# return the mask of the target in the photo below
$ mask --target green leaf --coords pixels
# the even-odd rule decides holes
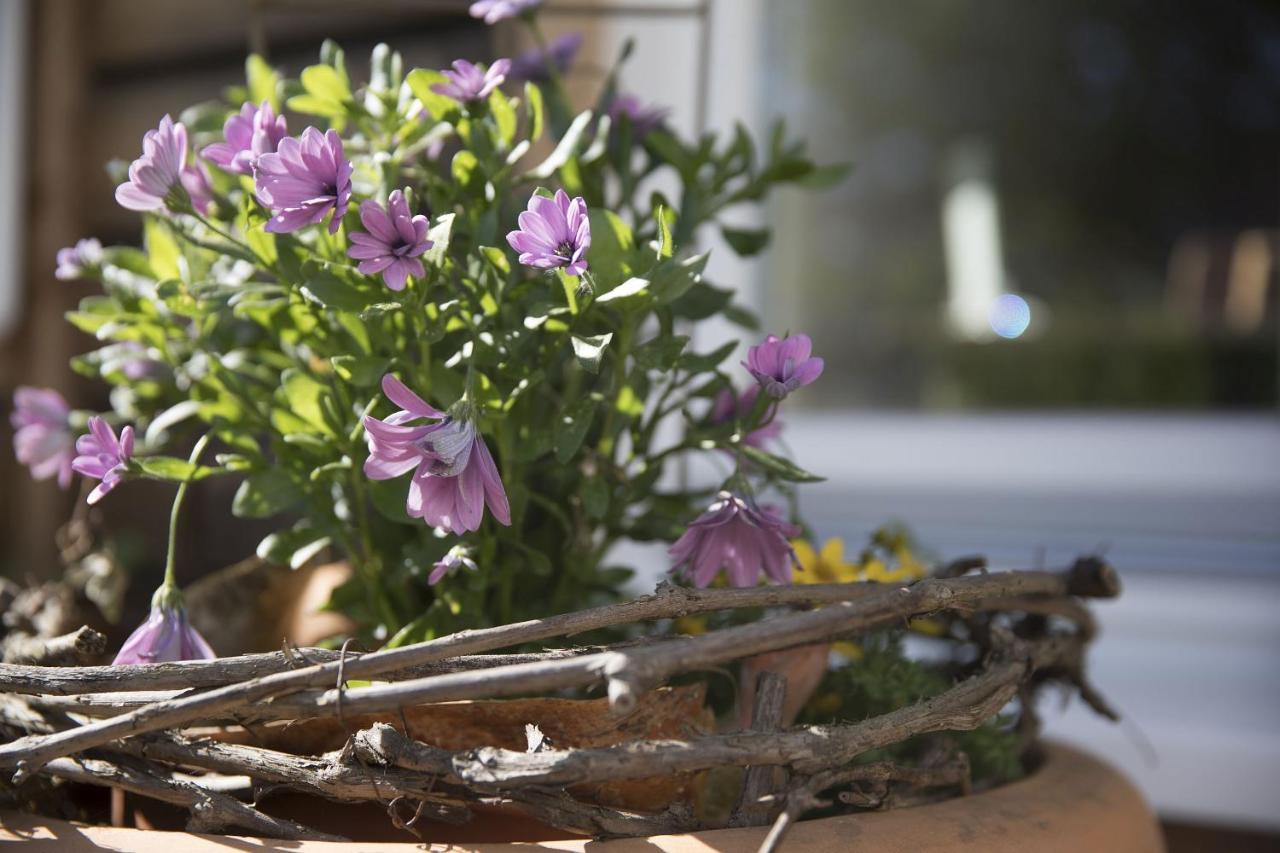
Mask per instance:
[[[144,240],[150,266],[156,279],[179,279],[181,275],[179,263],[181,251],[168,226],[157,217],[145,217]]]
[[[766,229],[755,230],[743,229],[737,229],[722,225],[721,232],[725,240],[739,256],[746,257],[756,255],[766,247],[770,238],[770,231]]]
[[[147,445],[154,445],[159,442],[166,432],[173,426],[188,418],[198,414],[201,405],[197,400],[188,399],[181,401],[162,411],[152,418],[146,429],[145,437]]]
[[[422,104],[434,120],[438,121],[451,112],[458,108],[457,103],[449,97],[432,91],[431,87],[438,83],[448,83],[448,78],[442,73],[432,69],[415,69],[408,74],[406,80],[413,94]]]
[[[670,208],[663,205],[658,205],[655,211],[655,218],[659,231],[659,238],[657,242],[657,253],[659,261],[673,256],[674,250],[672,231],[676,219],[674,211]]]
[[[692,320],[702,320],[720,313],[732,300],[734,293],[730,290],[716,287],[705,282],[699,281],[691,286],[681,297],[672,302],[671,309],[676,316]]]
[[[296,369],[291,368],[282,373],[282,383],[276,394],[278,407],[272,409],[271,418],[273,425],[283,433],[333,433],[324,416],[324,408],[320,400],[330,395],[328,389],[316,380]]]
[[[263,518],[275,515],[290,508],[302,500],[303,494],[288,473],[283,468],[275,467],[255,473],[242,482],[233,499],[232,512],[235,516],[243,518]]]
[[[609,303],[643,295],[648,292],[650,282],[646,279],[633,277],[596,298],[597,303]]]
[[[823,482],[825,478],[809,473],[789,460],[774,455],[754,447],[745,444],[740,447],[746,458],[759,466],[767,472],[790,482],[806,483]]]
[[[526,82],[525,87],[525,94],[528,114],[530,121],[529,139],[535,141],[541,136],[545,121],[545,115],[544,100],[540,88],[532,82]]]
[[[739,341],[729,341],[708,354],[702,354],[688,353],[681,356],[678,361],[678,367],[691,373],[699,373],[716,369],[736,348]]]
[[[464,149],[457,152],[454,156],[451,163],[451,173],[455,182],[464,186],[469,183],[478,165],[478,160],[475,154],[468,150]]]
[[[386,372],[390,363],[389,359],[375,356],[363,356],[343,355],[330,358],[336,375],[358,387],[374,387],[378,385]]]
[[[480,251],[494,268],[504,276],[509,274],[511,270],[510,264],[505,252],[501,249],[497,247],[487,246],[480,246]]]
[[[246,75],[248,90],[248,100],[257,106],[264,101],[269,103],[274,111],[278,113],[280,109],[279,90],[279,85],[281,78],[278,72],[258,54],[250,54],[246,60]]]
[[[372,503],[379,514],[386,519],[403,525],[422,526],[422,519],[412,518],[407,513],[406,506],[409,478],[399,478],[393,480],[371,481],[367,484]]]
[[[306,102],[312,106],[320,105],[321,109],[314,114],[337,118],[346,115],[346,104],[352,100],[352,93],[344,76],[335,68],[329,65],[321,64],[309,66],[301,71],[300,80],[304,89],[313,100]],[[295,103],[299,98],[292,98],[289,107],[304,112]]]
[[[570,125],[552,153],[540,164],[532,170],[525,176],[526,180],[543,180],[551,177],[558,170],[566,164],[573,155],[585,130],[590,123],[593,114],[589,109],[578,115]]]
[[[517,126],[517,118],[513,102],[499,89],[495,89],[491,94],[488,102],[491,114],[495,121],[503,150],[509,148],[514,142]]]
[[[288,565],[295,569],[300,568],[331,542],[330,537],[312,525],[310,520],[304,519],[296,524],[290,529],[271,534],[262,540],[257,549],[257,556],[272,563]]]
[[[213,475],[221,473],[220,469],[214,467],[195,465],[186,460],[167,456],[153,456],[138,459],[139,465],[146,476],[174,482],[197,481]]]
[[[588,252],[588,259],[591,271],[603,290],[608,290],[631,275],[631,256],[634,249],[634,237],[628,224],[611,211],[600,208],[589,208],[588,214],[591,230],[592,244]]]
[[[572,344],[575,355],[583,368],[591,373],[598,373],[605,348],[607,347],[612,338],[612,332],[595,336],[572,336]]]
[[[843,182],[853,169],[853,165],[848,163],[830,165],[816,168],[801,178],[796,182],[801,186],[812,189],[826,189]]]
[[[299,290],[304,296],[324,307],[355,313],[365,310],[382,293],[375,291],[363,291],[315,263],[309,262],[304,267],[305,282]]]
[[[581,398],[564,413],[555,431],[554,444],[557,459],[562,464],[567,464],[576,454],[584,441],[592,422],[597,405],[596,399],[589,395]]]
[[[425,263],[434,266],[442,266],[446,259],[446,254],[450,244],[455,215],[454,213],[445,213],[438,217],[435,224],[428,231],[427,237],[434,244],[422,256]]]
[[[747,330],[758,330],[760,326],[759,318],[754,312],[735,304],[730,303],[722,309],[722,316],[731,322]]]
[[[652,285],[651,290],[655,296],[659,305],[674,303],[702,282],[702,275],[709,258],[707,252],[684,259],[671,258],[659,263],[651,273]]]
[[[649,370],[669,370],[673,368],[690,340],[688,336],[678,335],[672,336],[660,335],[638,346],[633,353],[633,357],[637,366],[642,369]]]
[[[655,129],[646,134],[644,141],[645,147],[659,159],[671,165],[684,177],[691,177],[696,168],[696,162],[691,152],[687,149],[671,134],[665,130]]]

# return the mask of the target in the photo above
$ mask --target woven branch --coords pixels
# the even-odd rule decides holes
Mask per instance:
[[[339,801],[383,801],[399,826],[399,803],[419,804],[415,817],[454,822],[468,820],[473,806],[506,805],[564,829],[599,836],[654,834],[698,829],[699,823],[681,806],[649,816],[578,801],[563,790],[568,786],[660,777],[726,766],[752,767],[734,819],[739,825],[759,824],[781,811],[771,835],[777,842],[823,790],[857,781],[873,787],[845,793],[865,805],[885,801],[890,786],[968,785],[953,763],[940,769],[853,764],[860,755],[919,734],[977,728],[1017,696],[1028,696],[1048,677],[1075,683],[1099,709],[1110,710],[1084,678],[1084,651],[1095,630],[1092,618],[1076,598],[1118,595],[1120,582],[1109,566],[1089,557],[1064,570],[967,575],[977,561],[907,587],[861,584],[691,590],[662,585],[656,593],[631,602],[500,627],[464,632],[405,647],[357,655],[312,649],[143,667],[0,667],[0,728],[17,738],[0,745],[0,767],[16,768],[15,781],[36,773],[122,787],[192,808],[198,821],[283,837],[317,837],[305,827],[277,821],[220,792],[252,780],[259,797],[276,789],[296,790]],[[858,635],[946,611],[966,619],[987,658],[977,672],[931,699],[858,723],[774,731],[769,709],[780,704],[780,685],[767,681],[758,696],[762,730],[699,736],[686,740],[637,740],[609,747],[518,752],[486,747],[455,753],[415,741],[382,723],[356,733],[343,751],[312,757],[192,738],[178,731],[185,726],[214,721],[288,720],[395,711],[416,703],[545,693],[566,688],[603,686],[615,711],[630,711],[639,695],[680,673],[709,669],[748,656]],[[654,638],[615,646],[494,655],[494,650],[634,622],[758,606],[789,608],[761,620],[692,637]],[[980,614],[998,611],[1026,613],[1016,625],[1039,625],[1021,639]],[[386,681],[359,688],[336,688],[338,678]],[[68,757],[92,749],[91,759]],[[1051,630],[1047,617],[1065,620]]]

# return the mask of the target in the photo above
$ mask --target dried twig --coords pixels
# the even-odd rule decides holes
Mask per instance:
[[[767,822],[771,804],[763,799],[772,792],[777,784],[786,785],[785,777],[775,781],[775,775],[784,772],[770,765],[753,766],[747,768],[739,798],[730,820],[730,826],[755,826]],[[769,732],[777,730],[781,724],[786,695],[787,681],[785,677],[775,672],[764,671],[759,674],[755,687],[755,699],[752,711],[751,730],[758,732]]]
[[[307,666],[338,661],[341,655],[336,649],[302,648],[285,652],[258,653],[217,659],[168,662],[137,666],[30,666],[0,663],[0,692],[69,696],[87,694],[199,689],[226,686],[277,673],[294,671]],[[476,670],[496,666],[565,658],[600,650],[595,648],[571,648],[519,654],[464,655],[384,673],[381,677],[390,680]],[[347,668],[363,654],[348,651]]]
[[[937,767],[907,767],[885,762],[870,763],[816,774],[792,787],[785,797],[785,807],[778,815],[759,849],[759,853],[771,853],[779,849],[791,827],[804,813],[832,805],[820,797],[821,793],[834,787],[856,783],[876,785],[878,789],[875,795],[842,791],[838,798],[843,802],[864,807],[879,807],[886,804],[890,783],[901,783],[917,789],[933,787],[959,786],[967,793],[969,786],[970,765],[966,757],[962,757]]]
[[[266,837],[294,840],[345,840],[340,837],[316,831],[292,821],[271,817],[225,794],[201,788],[194,784],[149,770],[96,759],[59,758],[49,762],[42,768],[41,773],[71,781],[116,788],[145,797],[186,807],[192,809],[195,828],[206,830],[232,828],[247,830]]]
[[[847,765],[862,753],[928,732],[974,729],[994,715],[1014,696],[1021,681],[1037,667],[1055,666],[1078,657],[1082,648],[1073,639],[1061,638],[1029,645],[1016,644],[1006,659],[994,661],[980,672],[931,699],[850,725],[798,727],[775,733],[743,732],[703,736],[681,741],[647,740],[594,749],[554,750],[530,753],[486,747],[462,753],[452,759],[453,772],[468,785],[496,790],[640,778],[726,766],[789,766],[804,774]],[[379,726],[375,735],[381,748],[395,754],[399,767],[439,767],[440,751],[412,742],[388,726]]]
[[[7,636],[3,643],[3,659],[6,664],[35,665],[54,667],[69,664],[83,664],[101,656],[106,652],[107,640],[103,634],[86,626],[58,637],[46,638],[18,633]]]
[[[1078,565],[1065,572],[1016,572],[941,580],[925,580],[908,588],[842,589],[843,585],[707,590],[697,591],[665,587],[655,594],[629,603],[489,629],[466,631],[418,644],[368,654],[346,663],[349,678],[366,678],[459,654],[487,651],[514,643],[547,638],[630,620],[668,617],[696,611],[803,601],[825,600],[825,596],[857,600],[683,639],[665,641],[631,651],[614,651],[563,660],[491,668],[481,674],[457,673],[345,691],[342,704],[351,712],[389,711],[407,703],[499,696],[607,682],[613,706],[624,711],[633,706],[638,693],[677,672],[709,667],[745,656],[870,630],[916,616],[944,610],[968,610],[984,598],[1031,595],[1115,595],[1119,580],[1105,564]],[[51,759],[139,733],[182,725],[276,696],[332,683],[339,665],[328,663],[160,702],[117,717],[95,721],[74,730],[26,737],[0,746],[0,767],[34,768]],[[281,699],[277,707],[297,716],[332,714],[338,698],[334,690]]]

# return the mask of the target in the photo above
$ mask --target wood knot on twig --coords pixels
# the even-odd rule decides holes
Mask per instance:
[[[1118,574],[1112,566],[1099,556],[1090,555],[1078,558],[1068,571],[1067,590],[1072,595],[1095,598],[1113,598],[1120,595],[1122,587]]]

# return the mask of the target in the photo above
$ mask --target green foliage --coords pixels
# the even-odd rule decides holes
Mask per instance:
[[[800,723],[825,724],[861,720],[888,713],[940,694],[952,686],[952,679],[938,668],[905,656],[898,634],[870,636],[861,647],[861,658],[826,674],[800,716]],[[1010,729],[1008,720],[998,716],[971,731],[941,733],[959,750],[969,755],[974,783],[1012,781],[1024,773],[1018,738]],[[872,751],[860,756],[859,761],[891,760],[901,763],[911,763],[919,759],[930,742],[940,735],[925,735],[906,740],[885,749]]]
[[[726,367],[733,343],[704,354],[688,349],[694,323],[720,314],[749,327],[755,319],[732,303],[732,290],[703,281],[708,256],[692,247],[693,233],[735,205],[758,202],[776,183],[820,180],[802,147],[776,133],[763,158],[741,129],[729,140],[683,141],[660,129],[644,137],[608,118],[608,102],[574,113],[558,83],[493,91],[485,100],[463,105],[431,89],[446,78],[437,69],[404,69],[400,56],[381,44],[372,53],[368,83],[351,80],[341,48],[326,41],[318,62],[287,79],[259,56],[248,57],[245,85],[229,90],[229,102],[191,110],[193,151],[221,138],[222,122],[247,100],[288,106],[294,136],[309,122],[339,131],[353,168],[354,202],[336,234],[312,225],[292,233],[270,234],[251,178],[208,168],[215,202],[207,214],[146,214],[143,249],[109,248],[100,270],[104,293],[86,298],[67,319],[101,343],[73,366],[112,385],[116,419],[134,423],[142,440],[133,474],[175,481],[230,473],[242,478],[231,508],[235,515],[279,524],[257,549],[263,557],[298,567],[327,548],[357,567],[358,578],[336,593],[331,606],[352,615],[367,638],[408,642],[458,629],[576,608],[615,597],[630,572],[604,563],[618,541],[672,537],[705,507],[707,492],[673,490],[662,474],[685,453],[724,453],[751,423],[710,424],[709,398],[732,382]],[[395,409],[379,386],[392,373],[441,410],[467,399],[498,465],[513,510],[510,528],[489,519],[462,538],[480,567],[431,587],[424,578],[457,538],[441,536],[405,512],[409,478],[373,482],[362,471],[368,452],[362,418],[384,418]],[[560,188],[586,199],[592,231],[589,275],[580,280],[521,266],[505,239],[531,194]],[[383,200],[402,189],[415,213],[431,213],[425,275],[392,292],[379,276],[361,274],[347,255],[350,234],[364,229],[356,208],[363,199]],[[817,479],[785,459],[749,448],[749,479],[761,490]],[[163,451],[208,431],[218,440],[213,462],[197,467]],[[720,226],[730,247],[744,255],[764,249],[768,233]],[[682,204],[637,189],[660,170],[675,173]],[[526,156],[534,142],[546,136],[541,160]],[[682,426],[674,445],[660,423]],[[153,365],[144,375],[130,367],[132,358]],[[424,156],[442,142],[445,154]]]

